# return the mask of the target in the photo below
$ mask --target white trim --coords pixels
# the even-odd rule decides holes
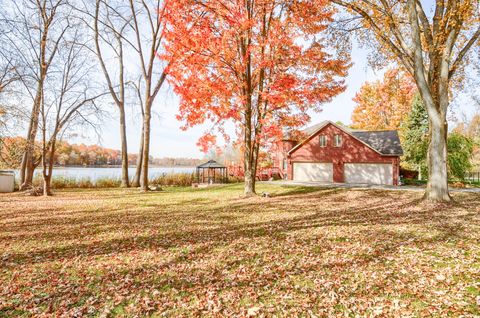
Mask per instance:
[[[321,148],[324,148],[328,146],[328,139],[326,135],[319,135],[319,144]],[[322,142],[322,138],[323,136],[325,142],[323,145]]]

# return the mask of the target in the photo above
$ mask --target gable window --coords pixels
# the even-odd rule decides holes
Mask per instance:
[[[327,136],[323,135],[322,134],[319,138],[319,141],[320,147],[326,147],[327,145]]]
[[[342,145],[342,136],[340,135],[335,135],[334,138],[334,143],[335,147],[341,147]]]

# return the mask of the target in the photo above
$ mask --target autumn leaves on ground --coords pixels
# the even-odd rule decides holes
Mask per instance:
[[[136,190],[96,190],[59,192],[52,198],[31,198],[20,194],[0,196],[0,316],[96,316],[100,317],[165,316],[342,316],[350,314],[365,316],[474,316],[480,314],[480,196],[471,194],[456,194],[454,204],[442,207],[427,206],[419,201],[421,192],[343,190],[284,187],[262,184],[259,190],[271,192],[271,198],[241,199],[241,185],[230,185],[208,190],[171,189],[158,193],[141,194]]]

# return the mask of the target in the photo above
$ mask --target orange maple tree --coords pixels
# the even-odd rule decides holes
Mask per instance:
[[[275,136],[280,137],[285,127],[301,127],[311,118],[306,113],[310,110],[320,110],[320,105],[345,90],[343,79],[346,75],[349,67],[349,56],[338,57],[335,50],[328,46],[322,35],[330,23],[335,12],[326,0],[306,0],[290,1],[268,0],[208,0],[202,1],[181,0],[170,2],[166,31],[166,54],[162,57],[172,62],[168,70],[168,79],[181,99],[178,119],[185,122],[185,128],[209,122],[213,122],[213,129],[198,141],[203,151],[216,141],[217,133],[229,139],[224,130],[225,123],[234,122],[244,151],[245,195],[255,194],[255,179],[259,152],[262,142]]]
[[[412,77],[398,69],[391,69],[386,72],[382,81],[368,82],[363,85],[360,90],[353,99],[356,105],[352,114],[352,126],[358,129],[377,130],[400,129],[402,123],[411,110],[413,99],[417,91],[415,83]]]

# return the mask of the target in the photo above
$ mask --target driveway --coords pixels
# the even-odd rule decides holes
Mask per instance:
[[[309,182],[287,181],[281,180],[279,181],[266,181],[263,183],[277,184],[275,185],[294,186],[314,187],[325,188],[333,188],[356,189],[376,189],[380,190],[403,191],[425,191],[425,187],[415,186],[397,186],[379,185],[357,184],[334,183],[314,182]],[[480,188],[450,188],[450,192],[478,193],[480,194]]]

